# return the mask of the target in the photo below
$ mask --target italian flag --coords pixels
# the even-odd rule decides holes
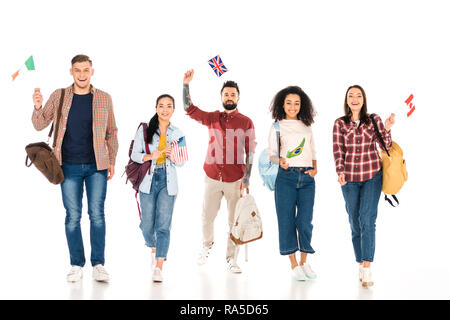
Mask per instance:
[[[35,70],[34,59],[33,61],[33,56],[30,56],[25,62],[12,76],[12,80],[14,81],[17,77],[24,66],[30,71]]]

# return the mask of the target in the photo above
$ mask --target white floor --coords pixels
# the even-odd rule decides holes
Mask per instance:
[[[299,282],[291,279],[286,261],[269,254],[265,257],[251,256],[248,263],[240,263],[245,272],[239,275],[228,273],[219,253],[214,251],[208,264],[201,267],[196,266],[192,259],[171,259],[164,270],[165,281],[160,284],[152,283],[149,263],[144,250],[133,250],[140,253],[142,257],[127,256],[134,261],[118,263],[120,259],[111,259],[107,266],[112,278],[109,284],[97,283],[91,279],[91,266],[84,268],[84,278],[78,283],[73,284],[65,282],[65,275],[69,268],[63,263],[33,263],[19,264],[13,263],[7,268],[2,268],[0,299],[193,299],[198,300],[221,299],[254,299],[258,300],[277,299],[450,299],[449,289],[450,281],[446,275],[445,267],[433,268],[427,265],[421,266],[415,265],[403,269],[397,265],[379,263],[374,269],[375,286],[369,289],[363,289],[357,278],[357,268],[346,261],[337,264],[321,259],[311,259],[319,278],[313,281]],[[60,254],[60,258],[64,261],[65,256]]]
[[[256,262],[243,265],[246,271],[241,275],[232,275],[227,273],[217,263],[201,269],[191,266],[167,266],[165,283],[153,284],[148,269],[141,265],[117,267],[111,266],[109,270],[113,278],[109,284],[97,283],[90,278],[91,272],[90,268],[85,268],[84,278],[81,282],[73,284],[65,282],[65,269],[50,266],[32,267],[19,266],[20,276],[2,277],[1,299],[193,299],[197,300],[224,299],[365,299],[448,299],[449,295],[445,291],[449,284],[448,279],[428,279],[423,275],[432,270],[426,269],[403,272],[396,276],[381,276],[383,270],[378,268],[375,277],[375,286],[369,290],[361,287],[353,272],[339,268],[334,269],[335,273],[327,273],[324,267],[316,267],[320,277],[315,281],[301,282],[292,281],[287,272],[266,271]],[[436,283],[438,283],[442,291],[438,290]]]
[[[11,194],[3,211],[0,232],[1,259],[0,270],[0,299],[252,299],[450,299],[448,268],[448,222],[442,204],[419,201],[422,195],[410,186],[404,188],[401,207],[392,210],[381,201],[377,223],[377,245],[375,261],[372,268],[375,285],[369,289],[362,288],[358,279],[358,267],[354,260],[349,227],[342,197],[337,186],[323,183],[323,178],[318,177],[312,245],[317,252],[308,259],[319,277],[314,281],[298,282],[291,280],[288,259],[278,254],[278,234],[272,193],[256,183],[252,190],[258,202],[264,225],[264,237],[249,246],[249,262],[244,261],[244,249],[239,256],[239,263],[243,270],[241,275],[228,274],[225,263],[226,221],[226,206],[224,201],[216,222],[216,242],[207,264],[200,267],[195,262],[201,243],[200,218],[203,181],[198,178],[198,188],[189,188],[188,183],[181,183],[180,189],[185,191],[177,200],[173,221],[171,242],[168,259],[164,267],[165,281],[161,284],[151,283],[150,252],[145,246],[138,226],[139,220],[131,188],[120,181],[110,184],[108,191],[106,267],[112,278],[109,284],[96,283],[91,277],[92,269],[88,259],[82,281],[76,284],[66,283],[65,276],[69,269],[68,253],[64,232],[64,212],[61,204],[59,187],[42,185],[45,189],[30,193],[28,200],[20,202],[20,194]],[[84,212],[82,224],[86,255],[90,255],[88,215]],[[436,194],[443,200],[444,194]],[[36,172],[36,179],[42,178]]]

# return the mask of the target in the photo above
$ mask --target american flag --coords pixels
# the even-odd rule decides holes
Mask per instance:
[[[181,162],[184,162],[188,160],[188,156],[185,138],[181,137],[178,141],[173,141],[171,144],[172,149],[171,154],[171,158],[173,162],[177,164]]]
[[[218,77],[219,77],[224,73],[228,71],[228,70],[224,65],[219,55],[217,55],[217,56],[209,60],[208,62],[211,67]]]

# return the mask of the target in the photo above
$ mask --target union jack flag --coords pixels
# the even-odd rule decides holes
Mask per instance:
[[[172,149],[171,154],[171,160],[176,164],[187,161],[188,160],[188,156],[185,138],[181,137],[178,141],[173,141],[171,144]]]
[[[209,60],[208,62],[211,67],[218,77],[219,77],[224,73],[228,71],[228,70],[224,65],[219,55],[217,55],[217,56]]]

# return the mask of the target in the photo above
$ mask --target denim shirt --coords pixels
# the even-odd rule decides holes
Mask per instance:
[[[185,163],[182,162],[178,164],[173,163],[167,156],[166,159],[166,164],[167,190],[169,195],[176,195],[178,191],[176,168],[181,166]],[[143,163],[143,157],[146,155],[145,144],[142,125],[140,126],[136,134],[132,151],[131,158],[134,162]],[[151,167],[151,173],[146,175],[139,187],[139,191],[149,194],[151,187],[154,169],[157,160],[153,160]],[[167,130],[167,145],[169,146],[171,142],[179,140],[184,135],[181,130],[170,124]],[[151,153],[158,149],[159,143],[159,127],[153,137],[152,144],[148,144],[150,152]]]

